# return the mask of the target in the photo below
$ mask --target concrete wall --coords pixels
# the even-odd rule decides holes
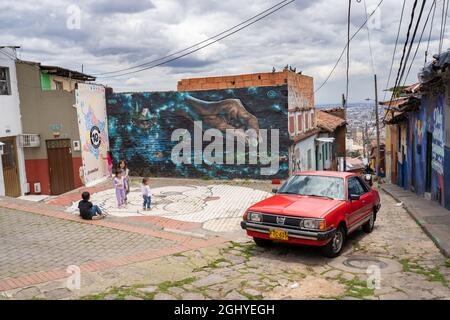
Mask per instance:
[[[42,91],[40,83],[40,71],[38,65],[24,62],[17,62],[17,75],[21,86],[19,90],[21,103],[20,104],[24,133],[31,134],[39,134],[41,141],[40,147],[30,148],[24,148],[25,159],[28,182],[31,184],[31,189],[33,192],[33,184],[37,182],[41,182],[42,194],[50,194],[50,181],[49,176],[46,144],[46,140],[55,139],[70,139],[72,143],[80,140],[77,118],[77,111],[74,106],[75,102],[75,95],[74,91],[55,90],[47,91]],[[82,186],[79,174],[79,168],[82,164],[80,151],[76,151],[72,147],[73,170],[75,187]]]
[[[10,95],[0,95],[0,108],[1,112],[0,121],[0,137],[16,137],[16,147],[18,159],[17,165],[19,170],[19,176],[21,189],[21,193],[23,194],[26,182],[24,155],[23,149],[17,146],[18,135],[22,134],[21,115],[19,105],[20,101],[19,97],[18,82],[15,61],[0,53],[0,66],[9,68],[9,73],[11,93]],[[6,48],[1,50],[7,52],[11,55],[15,55],[15,52],[11,49]]]
[[[316,163],[316,151],[315,147],[316,145],[315,140],[318,136],[316,133],[298,142],[294,145],[290,147],[290,172],[292,173],[313,170],[317,170]]]

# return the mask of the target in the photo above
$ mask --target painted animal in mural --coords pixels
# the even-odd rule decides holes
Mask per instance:
[[[222,132],[228,129],[240,129],[244,130],[253,129],[257,133],[262,129],[272,130],[277,128],[280,133],[280,156],[281,162],[278,177],[285,177],[288,173],[288,153],[289,137],[287,131],[287,86],[277,86],[275,87],[264,87],[188,92],[152,92],[130,93],[113,93],[107,95],[107,108],[110,144],[114,162],[121,158],[126,159],[130,166],[130,170],[140,170],[136,174],[150,175],[155,174],[171,176],[212,176],[225,178],[234,177],[260,177],[260,169],[259,165],[214,165],[202,164],[182,165],[174,164],[171,160],[171,152],[176,143],[170,139],[172,134],[176,129],[185,129],[193,137],[195,122],[202,121],[202,131],[210,129],[216,129]],[[234,135],[238,135],[243,131],[237,130]],[[205,142],[202,147],[207,147]]]

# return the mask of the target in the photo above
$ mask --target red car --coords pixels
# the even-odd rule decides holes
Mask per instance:
[[[252,237],[258,246],[267,246],[274,241],[317,246],[321,246],[324,255],[328,257],[335,257],[340,254],[347,235],[362,226],[363,230],[368,233],[372,232],[377,214],[380,208],[380,200],[379,193],[366,184],[357,174],[345,172],[319,171],[295,173],[276,191],[276,195],[259,202],[248,208],[241,223],[241,227]]]

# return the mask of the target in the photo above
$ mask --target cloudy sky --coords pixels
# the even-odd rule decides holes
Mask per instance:
[[[0,0],[0,45],[20,45],[19,58],[80,70],[83,63],[85,73],[96,74],[126,68],[153,60],[190,46],[237,24],[275,5],[281,0],[186,0],[40,0],[38,5],[33,0]],[[288,63],[315,79],[315,88],[319,86],[329,73],[346,43],[347,21],[347,0],[297,0],[264,20],[198,52],[164,66],[129,75],[112,78],[99,78],[98,82],[112,86],[118,91],[174,90],[179,79],[183,78],[271,71],[273,66],[279,70]],[[398,26],[402,4],[401,0],[385,0],[369,24],[374,63],[372,69],[367,29],[363,29],[351,43],[350,82],[349,102],[360,102],[374,95],[373,82],[373,68],[379,76],[379,99],[383,98]],[[345,92],[345,55],[328,83],[316,93],[316,104],[339,103],[341,94]],[[437,53],[443,0],[438,0],[430,48],[430,53]],[[365,19],[364,1],[353,0],[351,31],[355,32]],[[427,29],[407,82],[416,81],[418,70],[423,64],[428,35]],[[411,11],[413,0],[407,0],[403,25],[393,73],[397,70]],[[367,11],[371,13],[380,0],[366,0]],[[425,6],[423,22],[433,1],[429,0]],[[444,48],[450,43],[445,39]],[[420,36],[421,26],[416,38]]]

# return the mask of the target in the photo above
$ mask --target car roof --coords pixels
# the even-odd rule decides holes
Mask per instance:
[[[295,172],[294,175],[306,175],[321,176],[332,177],[345,178],[353,176],[357,176],[357,174],[350,172],[330,171],[305,171],[301,172]]]

